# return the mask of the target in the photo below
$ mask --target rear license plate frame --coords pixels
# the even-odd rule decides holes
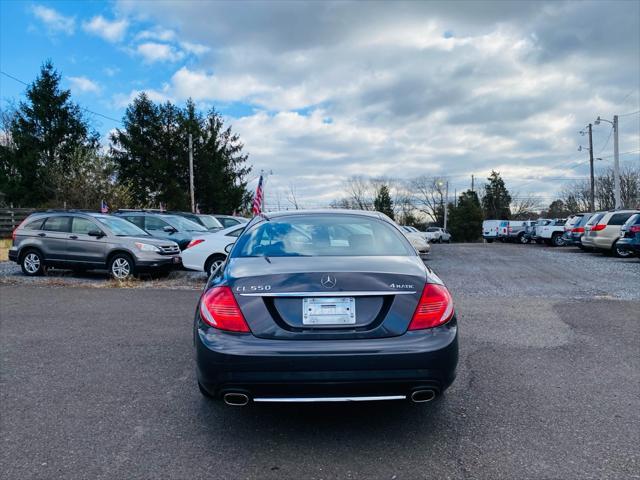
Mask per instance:
[[[317,326],[322,327],[339,326],[351,326],[356,324],[356,306],[355,297],[304,297],[302,300],[302,324],[305,326]]]

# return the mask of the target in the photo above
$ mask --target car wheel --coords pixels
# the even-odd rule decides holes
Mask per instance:
[[[22,257],[21,263],[20,263],[22,272],[26,275],[31,276],[39,276],[44,274],[45,269],[44,260],[41,253],[36,250],[27,250]]]
[[[115,254],[111,259],[109,263],[109,272],[112,278],[119,280],[124,280],[130,278],[134,273],[134,265],[132,260],[130,256],[126,254]]]
[[[226,260],[226,256],[219,254],[217,254],[212,256],[206,261],[204,270],[208,275],[212,275],[224,262]]]
[[[529,241],[528,236],[527,238],[524,234],[520,234],[518,238],[519,243],[523,244],[527,244]]]
[[[631,256],[631,252],[627,250],[623,250],[618,246],[618,242],[616,241],[613,246],[612,250],[614,255],[619,258],[628,258]]]
[[[486,242],[489,243],[493,243],[493,239],[486,239]]]
[[[555,247],[560,247],[564,245],[564,240],[562,239],[562,235],[558,233],[557,233],[553,235],[551,241],[551,245]]]
[[[442,242],[442,237],[439,237],[438,242],[439,243],[441,244]]]

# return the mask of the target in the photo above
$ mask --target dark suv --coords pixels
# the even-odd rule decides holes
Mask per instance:
[[[142,271],[170,269],[180,264],[179,247],[175,242],[155,239],[134,225],[122,219],[108,215],[95,213],[66,211],[62,212],[49,212],[34,213],[22,222],[13,233],[13,245],[9,251],[9,259],[20,264],[23,272],[30,276],[41,275],[47,266],[60,266],[79,270],[96,269],[107,269],[114,278],[123,279]]]
[[[153,237],[165,239],[176,242],[179,246],[183,251],[194,237],[209,233],[208,229],[201,225],[176,214],[159,213],[141,210],[119,210],[114,214],[134,224],[145,231]]]

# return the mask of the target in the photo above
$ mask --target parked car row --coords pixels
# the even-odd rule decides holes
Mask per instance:
[[[165,271],[182,266],[189,268],[209,272],[226,258],[225,247],[234,242],[248,220],[242,217],[204,215],[185,212],[164,212],[152,210],[120,210],[111,215],[93,212],[67,210],[61,211],[50,210],[31,214],[13,231],[13,244],[9,251],[9,259],[20,264],[24,274],[32,276],[41,275],[48,266],[68,268],[80,271],[95,269],[107,269],[113,278],[125,279],[135,274],[147,271]],[[193,247],[200,247],[192,252],[187,251]],[[225,228],[226,221],[234,225]]]
[[[609,253],[619,257],[640,256],[640,210],[613,210],[609,211],[578,213],[565,218],[558,218],[552,219],[540,218],[534,221],[530,220],[524,221],[489,220],[483,222],[483,237],[488,244],[496,240],[505,242],[508,241],[545,243],[556,247],[573,245],[585,250]]]

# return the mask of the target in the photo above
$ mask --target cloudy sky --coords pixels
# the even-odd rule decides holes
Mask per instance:
[[[564,181],[588,176],[588,154],[576,148],[587,141],[577,133],[599,115],[609,119],[620,113],[620,150],[624,164],[640,161],[640,2],[478,2],[292,2],[119,1],[115,2],[0,2],[0,64],[2,71],[27,82],[34,79],[43,60],[50,57],[63,75],[64,83],[82,106],[117,120],[132,97],[144,90],[154,99],[181,102],[191,96],[203,109],[215,105],[242,137],[254,168],[272,170],[266,199],[273,204],[293,183],[303,206],[322,206],[339,196],[343,180],[352,175],[408,178],[422,174],[448,177],[452,190],[468,189],[471,173],[482,179],[494,168],[502,172],[509,188],[522,194],[536,193],[547,203]],[[612,165],[612,143],[608,123],[594,128],[594,149],[600,166]],[[1,74],[0,93],[3,104],[20,99],[25,86]],[[117,126],[119,122],[94,115],[91,120],[103,135]]]

